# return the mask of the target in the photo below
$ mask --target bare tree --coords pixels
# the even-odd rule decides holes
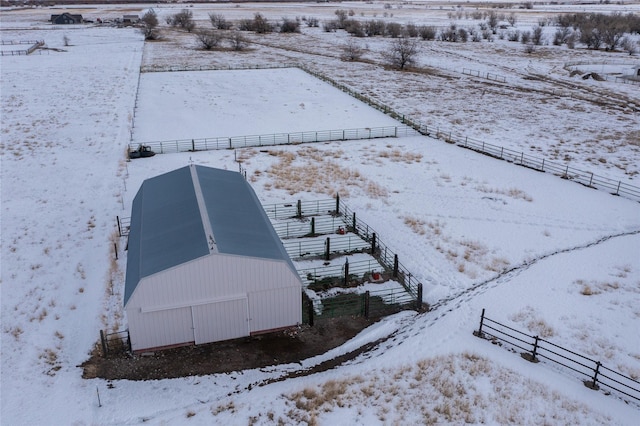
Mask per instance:
[[[159,23],[158,20],[157,15],[154,9],[149,9],[142,17],[140,20],[141,26],[140,31],[144,36],[146,40],[154,40],[158,39],[157,27]]]
[[[219,45],[222,37],[220,35],[217,31],[207,30],[200,30],[195,32],[196,39],[201,47],[206,50],[210,50]]]
[[[419,29],[419,33],[420,37],[424,40],[433,40],[436,38],[437,32],[436,28],[432,26],[421,26]]]
[[[507,18],[507,21],[512,27],[515,26],[517,19],[516,14],[512,12]]]
[[[340,29],[344,29],[345,28],[345,24],[348,18],[348,14],[346,10],[340,9],[338,9],[334,12],[337,17],[338,25]]]
[[[259,34],[269,33],[273,31],[273,25],[267,21],[267,19],[261,14],[259,12],[255,13],[252,26],[254,31]]]
[[[355,61],[359,60],[364,52],[364,48],[361,45],[357,40],[353,38],[349,38],[346,42],[342,47],[343,54],[342,52],[341,58],[346,61]]]
[[[387,51],[383,52],[383,56],[390,65],[400,70],[403,70],[415,64],[417,54],[419,53],[419,44],[417,40],[405,37],[395,39],[390,43]]]
[[[171,26],[175,27],[179,27],[189,32],[193,31],[195,29],[196,25],[193,19],[193,12],[187,9],[184,9],[170,17],[167,21]]]
[[[210,13],[209,16],[212,26],[216,29],[224,30],[228,30],[232,28],[232,24],[226,20],[226,19],[222,14],[218,14]]]
[[[237,30],[235,30],[228,39],[231,45],[231,48],[236,51],[241,51],[247,48],[248,42],[247,40],[241,32]]]
[[[487,23],[494,34],[496,33],[499,21],[497,12],[493,10],[491,10],[488,15]]]
[[[535,26],[532,31],[531,36],[531,41],[534,45],[538,46],[542,44],[543,40],[543,28],[540,26]]]

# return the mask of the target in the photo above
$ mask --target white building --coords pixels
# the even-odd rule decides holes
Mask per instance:
[[[281,329],[301,323],[301,280],[254,192],[242,175],[236,172],[191,165],[144,181],[133,202],[129,239],[124,301],[132,347],[136,351],[191,344],[199,344],[230,339]]]

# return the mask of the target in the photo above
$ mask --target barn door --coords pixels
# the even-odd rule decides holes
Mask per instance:
[[[242,298],[195,306],[192,306],[192,310],[194,329],[194,335],[195,343],[199,344],[231,339],[249,335],[248,320],[248,306],[246,298]]]

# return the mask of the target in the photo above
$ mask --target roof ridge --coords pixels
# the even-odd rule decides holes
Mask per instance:
[[[206,206],[204,199],[200,182],[195,165],[191,164],[189,167],[197,201],[205,234],[205,236],[208,246],[210,254],[217,253],[219,252],[217,246]]]

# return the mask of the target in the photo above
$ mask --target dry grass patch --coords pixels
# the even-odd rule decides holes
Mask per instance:
[[[542,338],[549,338],[555,336],[555,331],[544,319],[540,317],[536,310],[532,306],[527,306],[519,312],[509,317],[512,321],[523,325],[529,332]]]
[[[386,188],[360,174],[359,170],[346,168],[332,160],[342,156],[342,151],[322,151],[314,147],[305,146],[295,152],[275,150],[271,150],[267,153],[278,158],[278,162],[271,166],[266,172],[272,183],[264,187],[268,190],[273,188],[287,191],[291,196],[301,192],[313,192],[332,196],[338,193],[348,196],[351,190],[358,188],[373,199],[384,199],[388,197],[388,192]]]
[[[478,355],[466,352],[419,360],[414,364],[368,371],[366,375],[348,376],[309,386],[300,391],[283,395],[288,407],[286,423],[324,424],[323,414],[333,413],[330,418],[334,419],[340,416],[347,423],[357,420],[353,416],[361,417],[364,410],[386,424],[418,424],[515,423],[522,419],[525,411],[529,424],[541,424],[547,415],[563,423],[579,422],[590,411],[586,405],[568,400],[564,396],[550,392],[542,384],[529,380]]]
[[[480,185],[475,188],[479,192],[491,194],[504,195],[514,199],[521,199],[528,202],[532,202],[533,198],[520,189],[516,188],[498,189],[500,188],[490,188],[485,185]]]

